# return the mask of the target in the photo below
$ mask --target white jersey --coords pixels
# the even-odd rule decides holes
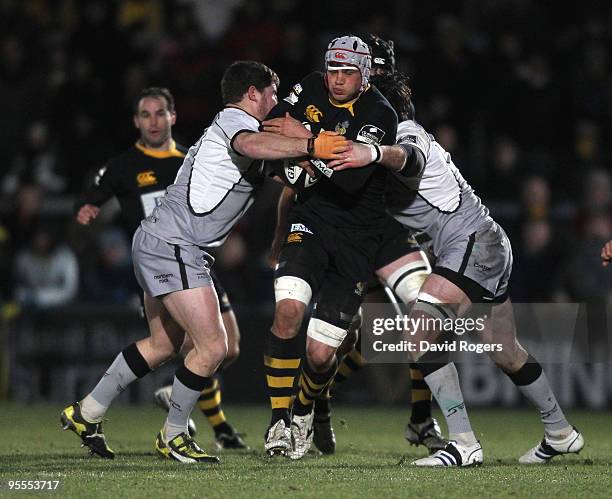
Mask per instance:
[[[400,173],[389,176],[387,191],[387,202],[389,213],[401,223],[417,232],[425,233],[432,239],[434,254],[438,254],[439,250],[455,240],[471,234],[494,223],[489,215],[489,211],[481,202],[452,161],[449,153],[419,124],[412,120],[405,120],[398,125],[396,144],[407,143],[419,149],[424,155],[426,163],[421,175],[414,177],[406,177]]]
[[[197,143],[190,148],[173,184],[169,186],[165,194],[151,215],[141,222],[143,230],[171,244],[196,245],[202,247],[213,247],[221,245],[235,224],[239,220],[254,201],[254,191],[263,179],[263,162],[244,157],[233,149],[233,140],[241,132],[257,132],[261,123],[256,118],[239,108],[227,107],[218,113]]]

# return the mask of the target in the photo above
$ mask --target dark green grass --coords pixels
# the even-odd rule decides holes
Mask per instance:
[[[263,433],[268,415],[264,407],[226,407],[226,413],[254,449],[247,452],[221,452],[222,465],[183,465],[158,459],[153,450],[153,440],[163,421],[163,413],[152,407],[129,408],[119,407],[110,409],[105,427],[109,443],[118,455],[114,461],[89,458],[74,434],[60,431],[58,415],[62,407],[0,405],[0,495],[27,496],[25,492],[8,492],[8,480],[61,480],[59,491],[38,494],[66,497],[309,497],[327,498],[334,497],[610,497],[612,452],[612,414],[600,412],[571,412],[571,420],[583,431],[587,444],[581,455],[558,458],[548,466],[518,466],[516,458],[540,440],[542,430],[534,411],[471,411],[472,421],[485,450],[485,466],[472,469],[418,469],[408,466],[411,460],[425,455],[423,448],[409,447],[402,437],[407,411],[395,409],[335,408],[334,423],[338,439],[338,450],[335,456],[308,456],[297,463],[280,458],[269,460],[262,453]],[[207,449],[212,449],[212,433],[203,417],[198,413],[199,443]]]

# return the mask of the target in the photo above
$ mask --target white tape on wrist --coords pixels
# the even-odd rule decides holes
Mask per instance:
[[[380,147],[378,145],[374,144],[366,144],[369,149],[370,149],[371,157],[371,163],[379,163],[382,158],[382,151]]]

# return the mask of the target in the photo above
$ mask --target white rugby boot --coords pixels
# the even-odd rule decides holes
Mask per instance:
[[[290,430],[286,425],[284,420],[280,419],[267,429],[265,436],[265,452],[271,457],[279,455],[286,456],[291,450],[291,434]]]
[[[429,456],[415,460],[411,464],[416,466],[431,467],[463,467],[478,466],[483,463],[483,452],[479,441],[469,447],[461,445],[454,441],[449,441],[445,448],[436,452]]]
[[[519,458],[519,463],[524,464],[544,464],[550,462],[553,457],[564,454],[574,453],[578,453],[584,448],[584,440],[580,432],[573,426],[572,430],[568,436],[560,439],[555,439],[547,435],[545,435],[540,443]]]
[[[311,446],[314,434],[313,427],[314,413],[311,409],[311,412],[303,416],[293,415],[291,422],[291,433],[292,451],[289,453],[289,457],[294,460],[300,459],[307,453]]]

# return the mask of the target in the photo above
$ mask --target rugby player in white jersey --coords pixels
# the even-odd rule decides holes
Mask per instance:
[[[489,212],[455,166],[450,156],[421,125],[414,120],[410,89],[400,75],[390,76],[387,85],[378,80],[378,86],[396,110],[402,121],[398,126],[397,145],[385,146],[355,145],[342,159],[328,163],[337,170],[360,167],[371,163],[373,158],[393,172],[387,193],[390,213],[402,224],[431,238],[431,249],[435,258],[434,269],[421,286],[410,318],[455,318],[465,316],[475,304],[486,304],[490,309],[487,315],[484,342],[502,344],[502,351],[490,351],[490,356],[540,412],[545,434],[541,442],[518,459],[522,464],[544,464],[559,454],[577,453],[584,447],[584,441],[580,432],[567,421],[553,393],[540,364],[521,346],[516,337],[514,316],[507,289],[513,261],[510,242],[502,228],[490,217]],[[419,466],[468,466],[483,463],[482,449],[471,428],[457,379],[456,369],[444,352],[419,352],[410,360],[419,361],[427,383],[436,398],[448,424],[450,444],[444,449],[412,463]],[[420,329],[414,337],[436,343],[440,332]]]
[[[102,431],[102,419],[113,400],[131,383],[175,356],[187,339],[193,346],[175,375],[170,401],[170,409],[165,423],[155,441],[155,449],[163,457],[183,462],[218,462],[218,458],[210,455],[200,448],[188,433],[187,425],[190,414],[201,392],[226,356],[227,338],[210,274],[213,259],[205,250],[220,245],[254,200],[254,196],[264,177],[262,160],[269,160],[310,156],[322,159],[334,159],[350,147],[344,137],[331,133],[323,133],[308,139],[289,138],[258,131],[262,120],[277,103],[278,76],[263,64],[252,61],[237,61],[226,70],[221,83],[222,96],[225,105],[195,145],[191,147],[175,180],[151,215],[142,221],[133,238],[133,260],[137,280],[145,292],[145,309],[151,335],[128,347],[119,354],[90,394],[62,411],[61,419],[66,429],[71,429],[92,452],[106,458],[114,457]]]

